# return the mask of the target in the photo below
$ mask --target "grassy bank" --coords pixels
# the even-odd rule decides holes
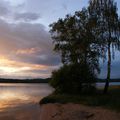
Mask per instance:
[[[54,93],[44,98],[40,101],[40,104],[55,103],[75,103],[94,106],[99,106],[107,108],[118,111],[120,112],[120,86],[114,86],[113,88],[113,86],[109,88],[109,93],[105,95],[105,94],[102,93],[102,90],[97,90],[97,92],[93,94],[84,94],[78,95],[62,94],[56,94]]]

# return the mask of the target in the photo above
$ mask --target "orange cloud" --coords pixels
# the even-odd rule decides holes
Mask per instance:
[[[40,51],[40,49],[38,48],[30,48],[26,49],[21,49],[17,50],[16,54],[33,54]]]
[[[48,69],[48,66],[44,65],[36,65],[27,63],[19,62],[11,60],[10,59],[3,56],[0,56],[0,70],[2,75],[2,73],[6,74],[10,74],[14,73],[15,75],[16,72],[20,72],[19,73],[24,71],[27,70],[44,70]]]

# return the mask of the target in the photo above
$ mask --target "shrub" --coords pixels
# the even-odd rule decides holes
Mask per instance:
[[[52,76],[52,81],[51,79],[50,83],[56,90],[56,92],[74,93],[76,93],[76,94],[81,92],[82,91],[87,91],[94,90],[95,86],[94,88],[94,84],[96,81],[96,77],[93,71],[92,72],[88,65],[74,64],[69,64],[71,65],[66,65],[62,66],[59,70],[55,71],[53,71]]]

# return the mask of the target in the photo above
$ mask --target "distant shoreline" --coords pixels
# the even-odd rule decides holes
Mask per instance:
[[[120,78],[115,78],[117,79],[110,79],[109,83],[110,82],[120,82]],[[106,81],[106,79],[98,79],[97,82],[101,82],[101,83]]]
[[[50,79],[49,78],[43,79],[39,78],[41,79],[8,79],[0,78],[0,83],[48,83]]]
[[[51,78],[47,78],[43,79],[44,78],[32,79],[10,79],[0,78],[0,83],[49,83],[49,82]],[[110,83],[113,82],[120,82],[120,78],[118,79],[112,79],[109,81]],[[107,80],[104,79],[98,79],[96,83],[103,83]]]

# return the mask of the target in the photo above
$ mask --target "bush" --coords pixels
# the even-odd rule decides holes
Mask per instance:
[[[88,65],[84,66],[86,65],[76,64],[72,64],[70,65],[65,65],[58,70],[57,71],[53,71],[52,76],[52,81],[51,79],[50,83],[56,90],[56,92],[67,93],[76,93],[76,94],[81,92],[82,91],[90,91],[90,90],[94,91],[94,83],[96,82],[96,78],[94,72],[92,71],[91,70]]]

